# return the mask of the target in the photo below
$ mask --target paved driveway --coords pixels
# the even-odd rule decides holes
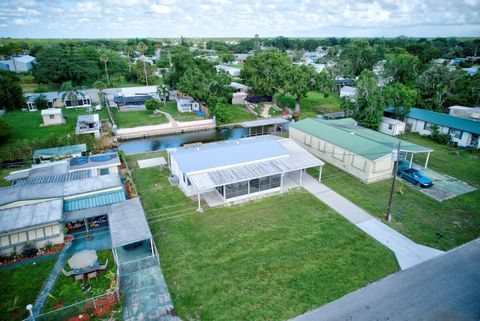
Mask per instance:
[[[398,272],[319,308],[306,313],[291,321],[364,321],[379,320],[400,321],[411,320],[434,321],[480,321],[480,238],[465,245],[406,270]]]
[[[356,205],[307,174],[303,182],[303,187],[313,195],[353,223],[358,227],[382,244],[394,252],[401,269],[405,269],[410,267],[443,253],[442,251],[421,245],[414,242],[377,219]]]

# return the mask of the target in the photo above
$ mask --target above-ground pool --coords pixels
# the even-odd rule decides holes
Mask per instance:
[[[70,159],[70,165],[72,166],[76,166],[86,164],[88,161],[88,157],[84,156],[82,157],[78,157]]]

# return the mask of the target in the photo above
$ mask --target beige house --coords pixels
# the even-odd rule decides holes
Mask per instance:
[[[322,160],[335,166],[354,176],[365,183],[371,183],[391,177],[394,163],[391,156],[393,148],[401,141],[401,159],[409,160],[411,165],[415,153],[429,153],[433,150],[406,141],[402,141],[393,137],[357,125],[356,121],[350,118],[334,120],[329,120],[308,118],[289,125],[290,138],[308,151]],[[425,167],[428,163],[428,158]]]
[[[41,111],[41,115],[43,120],[43,126],[58,125],[64,124],[65,122],[65,118],[63,117],[62,110],[59,108],[50,108]]]

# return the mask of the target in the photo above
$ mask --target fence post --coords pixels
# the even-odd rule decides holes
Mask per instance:
[[[93,300],[94,309],[96,310],[97,306],[96,308],[95,297],[91,300]]]

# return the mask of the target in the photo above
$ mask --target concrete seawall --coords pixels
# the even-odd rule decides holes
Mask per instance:
[[[199,131],[203,130],[216,129],[216,123],[215,119],[208,119],[206,120],[202,120],[185,122],[181,122],[173,121],[165,124],[142,126],[131,128],[121,128],[116,130],[116,136],[118,140],[124,140],[144,138],[155,136],[159,136],[180,133]]]

